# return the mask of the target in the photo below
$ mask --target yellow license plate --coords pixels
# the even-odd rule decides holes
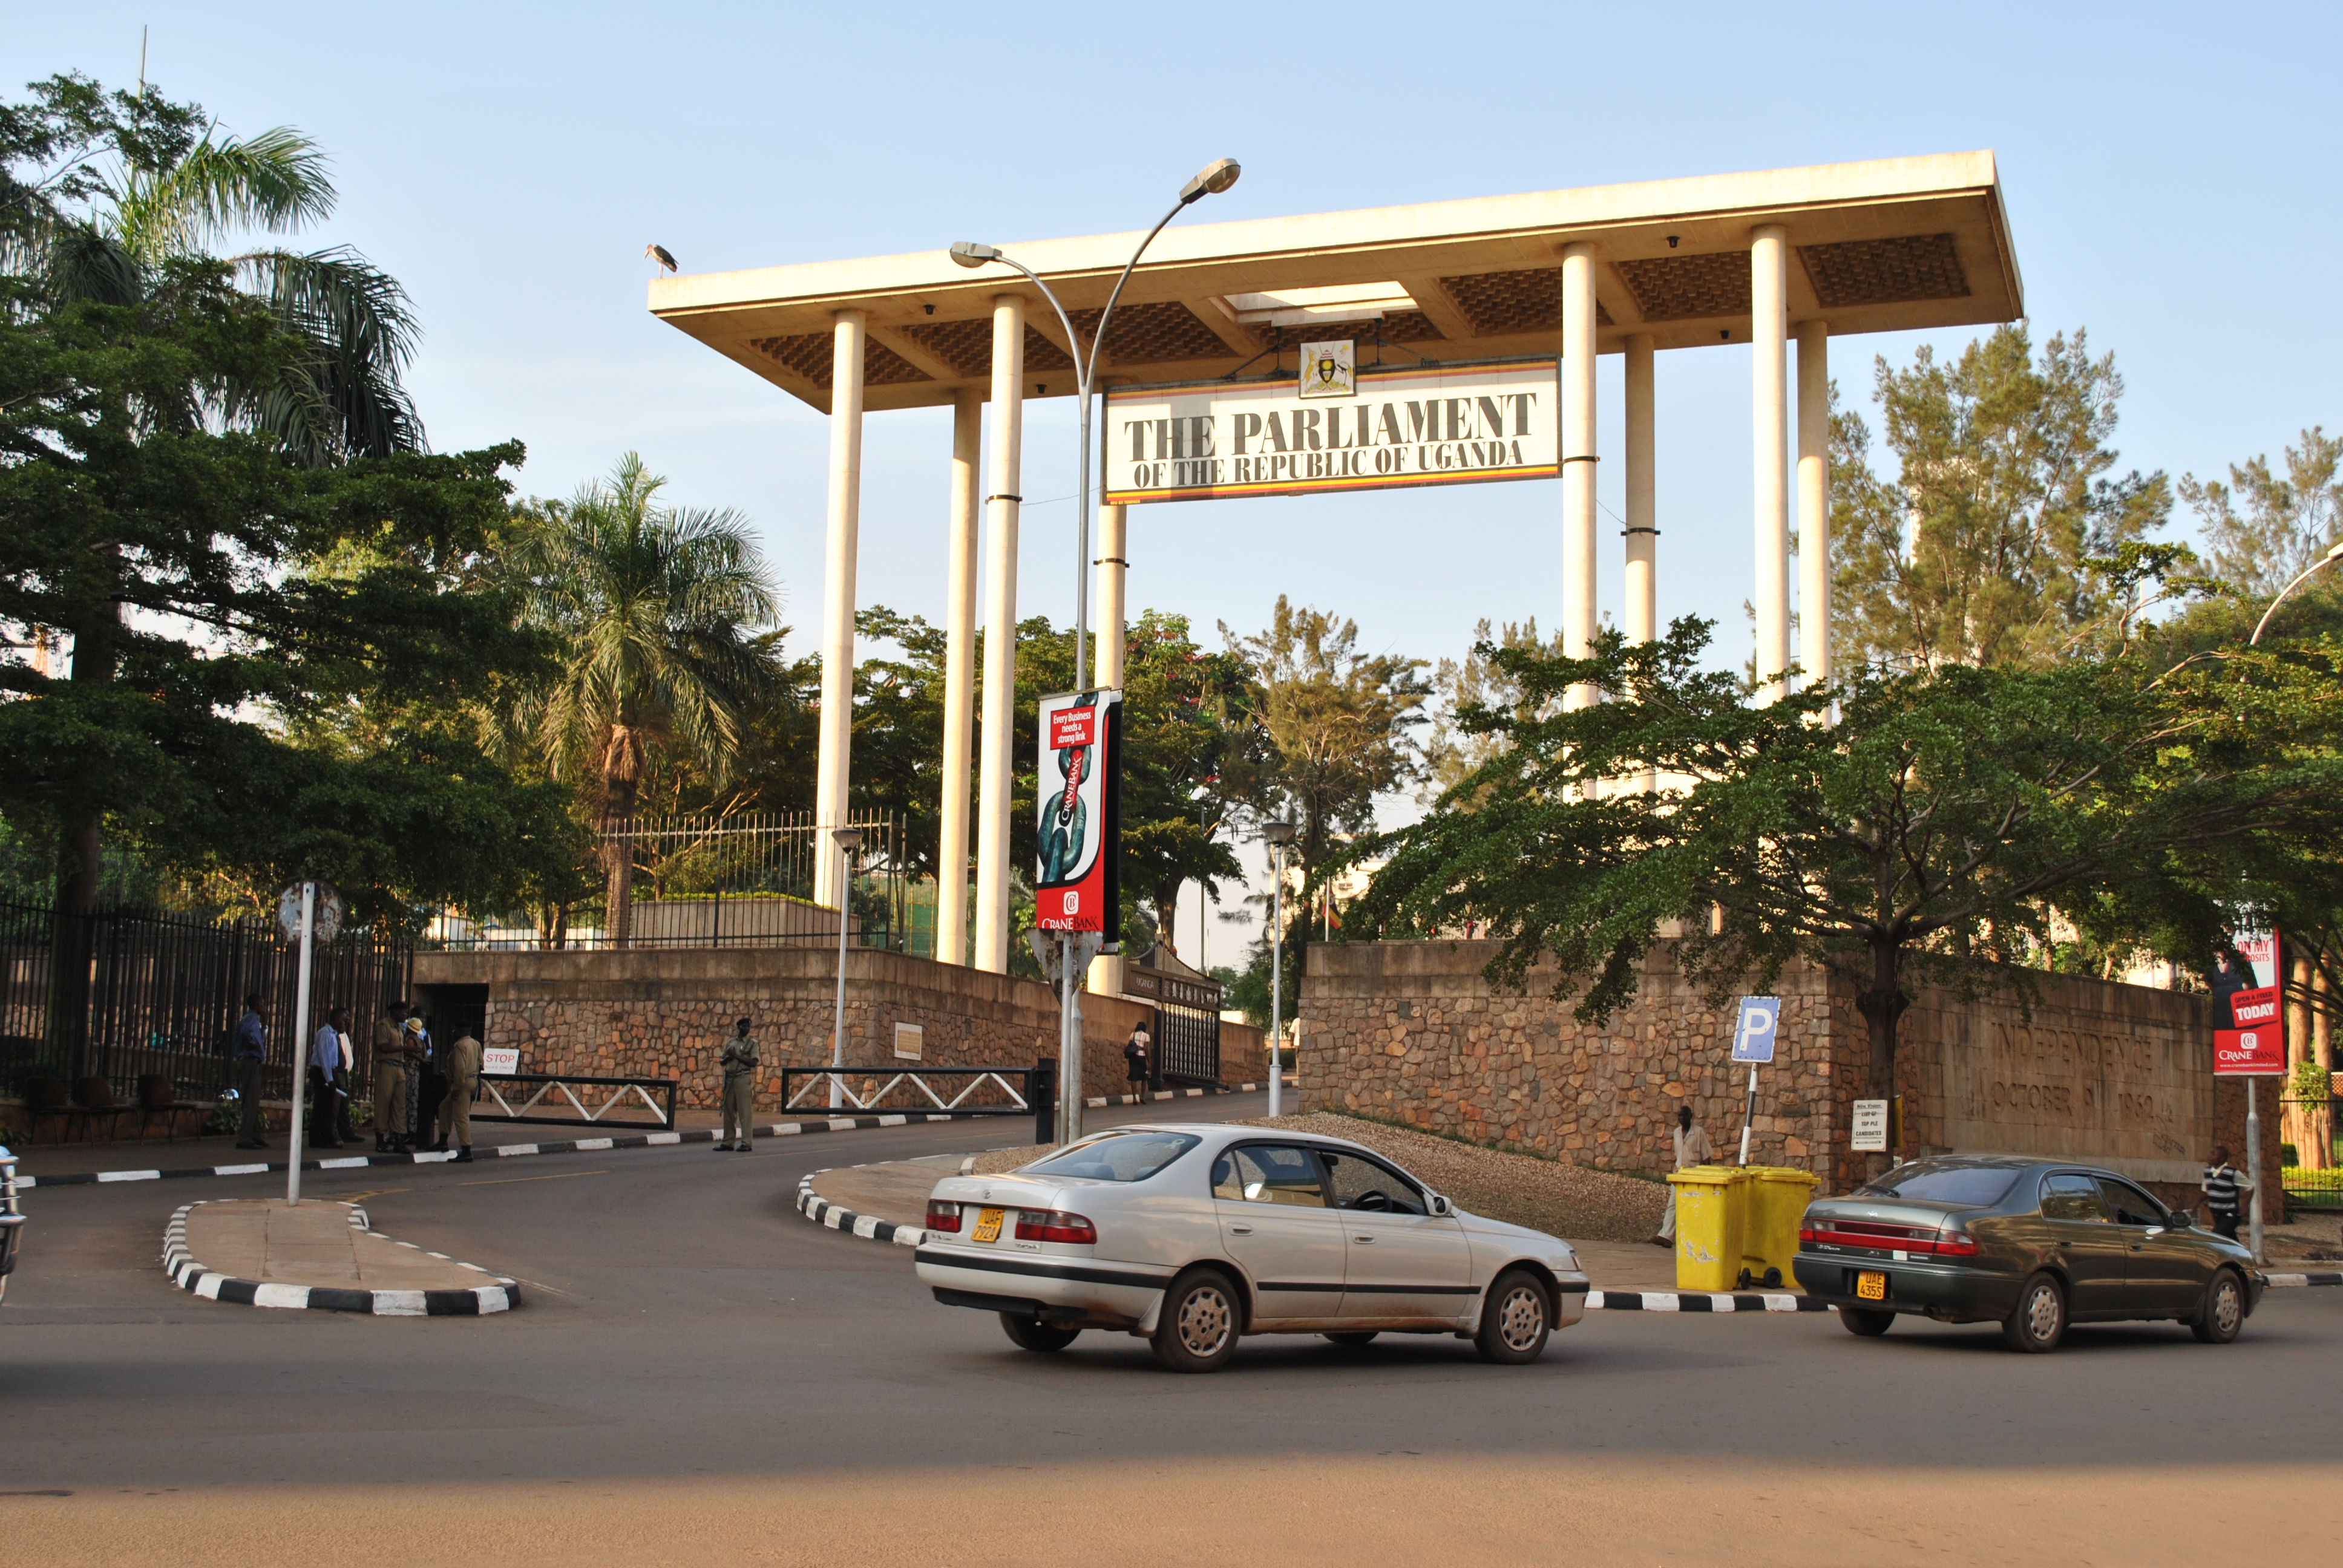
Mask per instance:
[[[981,1243],[990,1243],[999,1240],[1005,1211],[996,1208],[981,1209],[971,1236],[972,1241]]]
[[[1885,1301],[1887,1292],[1887,1274],[1876,1271],[1865,1271],[1858,1273],[1856,1282],[1856,1292],[1859,1298],[1875,1301]]]

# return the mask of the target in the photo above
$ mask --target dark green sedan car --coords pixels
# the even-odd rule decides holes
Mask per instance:
[[[1842,1323],[1858,1336],[1883,1334],[1903,1312],[1949,1322],[1997,1322],[2012,1349],[2040,1353],[2056,1348],[2068,1323],[2140,1319],[2185,1322],[2202,1342],[2234,1341],[2266,1283],[2247,1250],[2167,1209],[2141,1187],[2111,1171],[2066,1163],[1991,1156],[1948,1156],[1907,1161],[1848,1196],[1812,1202],[1802,1221],[1795,1274],[1804,1291],[1837,1307]]]

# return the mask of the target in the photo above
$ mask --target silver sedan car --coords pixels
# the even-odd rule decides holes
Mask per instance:
[[[1226,1365],[1242,1334],[1319,1333],[1342,1346],[1363,1346],[1382,1332],[1444,1333],[1473,1341],[1489,1361],[1524,1363],[1542,1353],[1551,1330],[1582,1318],[1589,1282],[1568,1242],[1534,1231],[1471,1215],[1373,1151],[1348,1141],[1262,1128],[1222,1125],[1145,1125],[1092,1135],[1010,1174],[947,1177],[934,1188],[915,1267],[940,1303],[997,1312],[1011,1340],[1030,1352],[1059,1352],[1089,1327],[1148,1337],[1159,1360],[1178,1372],[1211,1372]]]

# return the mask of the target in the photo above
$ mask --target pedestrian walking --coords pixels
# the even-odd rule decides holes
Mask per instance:
[[[2239,1173],[2230,1162],[2231,1155],[2227,1146],[2216,1146],[2211,1152],[2211,1161],[2204,1171],[2201,1185],[2215,1232],[2232,1241],[2238,1240],[2240,1192],[2250,1192],[2253,1186],[2251,1179]]]
[[[469,1129],[471,1106],[477,1091],[482,1049],[478,1040],[467,1030],[444,1051],[441,1071],[448,1085],[437,1109],[436,1151],[447,1152],[451,1131],[459,1145],[455,1162],[469,1162],[473,1160]]]
[[[263,1085],[270,1003],[256,991],[245,997],[245,1010],[234,1033],[234,1067],[236,1089],[241,1104],[237,1149],[266,1149],[266,1122],[262,1106]]]
[[[307,1070],[311,1112],[309,1122],[305,1131],[307,1142],[315,1148],[337,1148],[341,1141],[336,1131],[336,1104],[335,1076],[341,1065],[342,1047],[330,1013],[327,1020],[319,1025],[313,1037]]]
[[[348,1008],[337,1008],[328,1015],[328,1022],[334,1029],[337,1049],[333,1075],[335,1103],[335,1133],[341,1144],[356,1144],[359,1140],[352,1122],[351,1111],[355,1053],[349,1036],[352,1020]]]
[[[407,1152],[410,1126],[406,1118],[409,1076],[403,1021],[407,1010],[404,1001],[393,1001],[373,1030],[371,1071],[376,1128],[376,1148],[378,1152]]]
[[[751,1020],[744,1016],[736,1020],[736,1035],[725,1042],[720,1054],[722,1120],[721,1139],[714,1147],[719,1151],[753,1152],[753,1101],[756,1073],[759,1065],[758,1044],[749,1034]]]
[[[1696,1124],[1690,1106],[1679,1105],[1676,1126],[1672,1131],[1674,1161],[1674,1170],[1680,1171],[1714,1160],[1714,1149],[1704,1129]],[[1652,1239],[1653,1244],[1673,1250],[1675,1232],[1675,1188],[1671,1182],[1665,1208],[1657,1232]]]
[[[1127,1078],[1132,1094],[1143,1099],[1149,1091],[1151,1081],[1151,1038],[1143,1021],[1135,1025],[1123,1050],[1127,1064]]]

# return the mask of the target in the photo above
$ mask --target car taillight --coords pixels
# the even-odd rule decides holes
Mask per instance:
[[[1815,1227],[1802,1224],[1798,1232],[1798,1241],[1802,1245],[1820,1242],[1824,1238],[1824,1234]]]
[[[960,1207],[955,1202],[932,1199],[928,1205],[926,1225],[927,1229],[957,1233],[961,1228]]]
[[[1085,1217],[1067,1211],[1020,1211],[1014,1234],[1017,1240],[1095,1245],[1097,1238],[1093,1224]]]
[[[1933,1248],[1938,1256],[1973,1257],[1978,1255],[1979,1249],[1974,1238],[1965,1232],[1947,1228],[1940,1231]]]

